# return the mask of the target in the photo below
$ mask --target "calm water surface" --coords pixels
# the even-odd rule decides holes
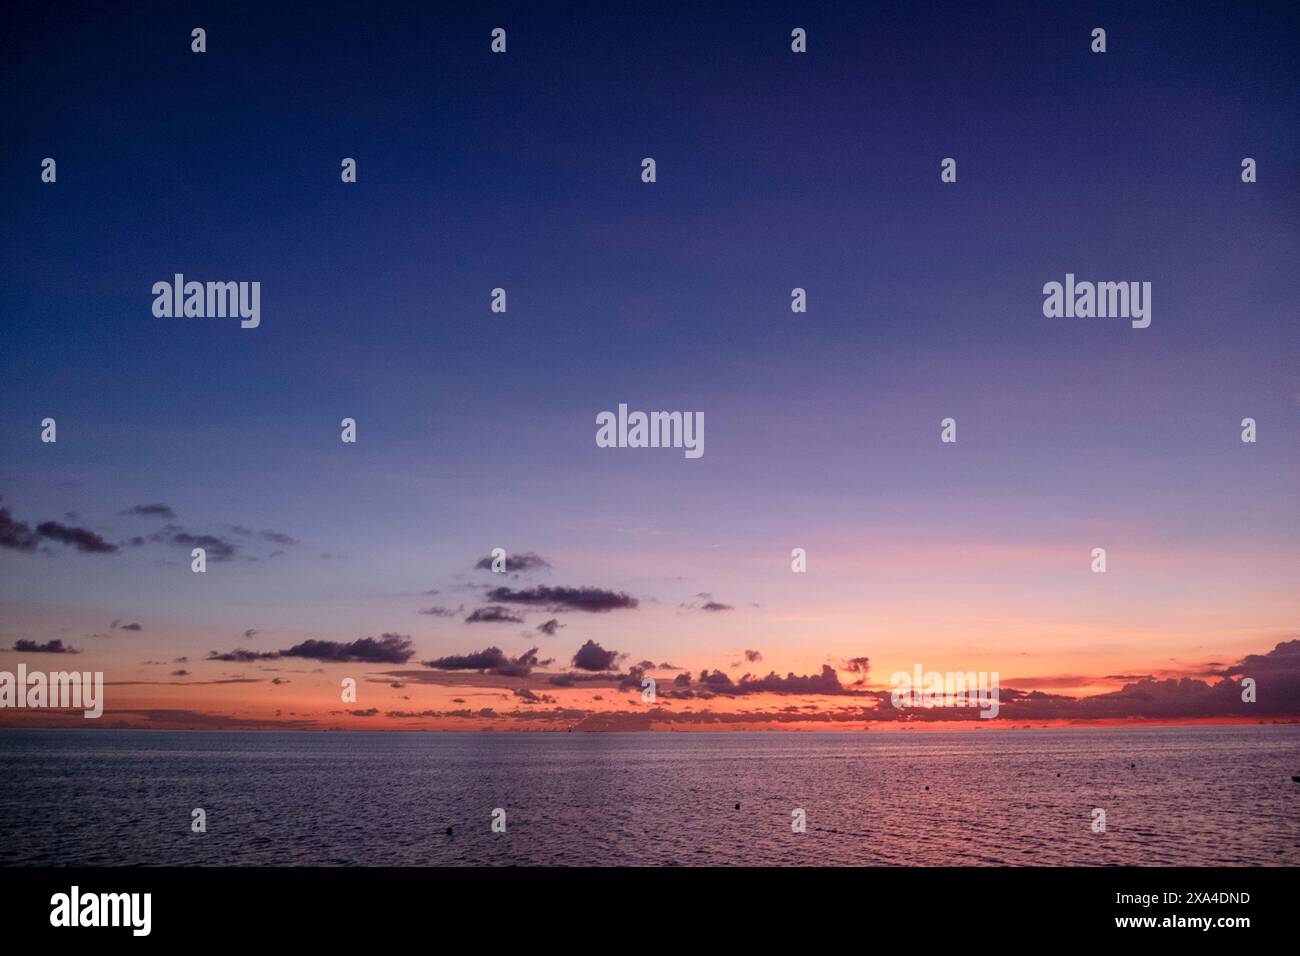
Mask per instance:
[[[329,865],[689,865],[1300,864],[1300,741],[1300,725],[1256,727],[806,734],[213,733],[90,730],[0,731],[0,864]],[[507,833],[491,833],[491,812],[499,806],[507,812]],[[207,833],[190,832],[191,809],[206,809]],[[791,833],[791,809],[806,810],[808,833]],[[1106,834],[1090,830],[1094,807],[1106,810]]]

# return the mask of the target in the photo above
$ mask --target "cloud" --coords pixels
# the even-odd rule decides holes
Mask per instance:
[[[497,647],[493,646],[465,655],[454,655],[423,662],[424,666],[440,670],[471,670],[494,673],[504,676],[528,676],[534,667],[538,665],[538,648],[533,648],[513,660]]]
[[[234,543],[214,535],[204,534],[193,534],[175,525],[169,525],[161,531],[150,536],[150,540],[189,549],[196,548],[204,548],[208,560],[215,562],[227,561],[234,557],[238,549]]]
[[[280,655],[276,651],[259,652],[238,648],[229,652],[210,651],[207,660],[231,662],[250,662],[259,660],[278,659]]]
[[[781,678],[775,671],[762,678],[746,673],[737,683],[721,670],[701,671],[697,681],[713,693],[733,696],[757,693],[770,693],[783,694],[806,693],[826,695],[853,694],[863,693],[846,689],[840,682],[837,672],[829,665],[824,665],[819,675],[797,675],[792,672]],[[689,682],[689,675],[679,675],[674,685],[687,686]]]
[[[621,656],[617,651],[606,650],[591,639],[579,648],[572,660],[572,666],[581,670],[590,671],[606,671],[614,669],[617,665],[617,660]]]
[[[507,572],[526,572],[536,570],[551,569],[551,565],[546,559],[531,551],[505,556],[505,567]],[[492,570],[494,560],[490,555],[476,562],[473,568],[481,570]]]
[[[109,543],[97,534],[85,528],[64,525],[53,521],[47,521],[37,525],[36,532],[42,537],[75,547],[83,553],[115,553],[119,550],[117,545]]]
[[[490,605],[473,611],[470,615],[465,618],[465,623],[523,623],[523,618],[514,614],[504,607],[497,605]]]
[[[538,586],[528,589],[518,590],[505,587],[493,588],[486,593],[486,600],[501,604],[519,604],[546,607],[553,612],[567,610],[601,613],[619,609],[629,609],[638,607],[638,600],[624,593],[593,587],[560,587]]]
[[[282,546],[297,546],[301,541],[287,534],[269,530],[264,530],[259,534],[263,539]]]
[[[125,624],[121,624],[115,620],[110,625],[111,629],[118,629],[128,631],[142,631],[143,629],[141,624],[134,622]]]
[[[539,703],[552,704],[556,702],[556,698],[550,695],[539,695],[527,688],[517,688],[512,693],[526,703]]]
[[[165,504],[156,503],[144,505],[138,505],[119,512],[120,515],[127,516],[158,517],[171,520],[176,518],[174,510]]]
[[[699,607],[701,610],[711,612],[729,611],[734,609],[733,606],[714,601],[709,601]]]
[[[869,672],[870,664],[868,657],[863,656],[849,659],[842,664],[842,668],[852,674],[857,678],[852,684],[859,685],[865,684]]]
[[[435,606],[420,610],[419,614],[443,617],[449,617],[456,616],[464,610],[462,605],[454,610],[441,606]]]
[[[349,642],[337,642],[325,640],[310,639],[284,650],[260,652],[240,648],[230,652],[220,653],[215,651],[209,652],[208,660],[234,662],[249,662],[293,657],[316,660],[331,663],[406,663],[414,654],[413,643],[409,636],[385,632],[380,638],[368,637]]]
[[[75,654],[81,653],[78,649],[65,644],[59,639],[53,639],[44,644],[40,644],[32,640],[23,640],[19,639],[13,646],[14,651],[26,653]]]
[[[554,636],[560,628],[567,626],[560,623],[558,619],[552,618],[538,625],[536,629],[544,634],[548,636]]]
[[[413,642],[409,636],[392,633],[384,633],[379,638],[367,637],[345,643],[322,640],[307,640],[279,653],[283,656],[304,658],[330,662],[404,663],[414,656]]]
[[[0,547],[27,552],[34,551],[41,538],[72,546],[84,553],[116,553],[120,548],[86,528],[49,521],[38,524],[34,530],[24,522],[14,519],[7,508],[0,508]]]
[[[1224,670],[1220,676],[1228,677],[1242,675],[1253,676],[1268,673],[1277,673],[1300,672],[1300,638],[1276,644],[1273,650],[1264,655],[1250,654],[1239,664]]]
[[[13,519],[10,512],[7,508],[0,508],[0,547],[8,548],[21,551],[33,551],[39,543],[39,536],[25,523]]]
[[[838,694],[844,691],[837,673],[830,665],[824,665],[819,675],[797,675],[791,672],[782,678],[772,671],[766,677],[758,678],[748,675],[743,676],[738,684],[738,688],[741,693],[755,693],[759,692],[784,693]]]
[[[256,636],[260,632],[256,629],[249,628],[243,632],[243,637],[246,639],[251,639]]]
[[[747,650],[744,651],[744,657],[747,662],[752,663],[762,662],[763,656],[758,650]]]

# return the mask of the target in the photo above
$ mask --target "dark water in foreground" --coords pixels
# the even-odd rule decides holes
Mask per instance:
[[[0,864],[312,864],[316,865],[583,864],[971,865],[975,864],[1300,865],[1300,746],[1300,725],[1251,727],[826,734],[602,734],[232,733],[119,731],[0,731]],[[793,808],[807,811],[807,833],[790,832]],[[207,812],[207,833],[190,832],[191,810]],[[491,832],[491,813],[505,808],[507,833]],[[1105,809],[1107,833],[1092,833],[1092,810]]]

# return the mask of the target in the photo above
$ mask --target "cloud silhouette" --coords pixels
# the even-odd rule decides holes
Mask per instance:
[[[507,554],[505,558],[505,568],[507,572],[524,572],[538,570],[550,569],[551,565],[546,559],[531,551],[513,555]],[[493,564],[493,558],[489,555],[476,562],[473,568],[481,570],[492,570]]]
[[[261,660],[278,659],[280,655],[277,651],[259,652],[238,648],[232,651],[224,652],[210,651],[206,660],[232,662],[250,662]]]
[[[41,537],[75,547],[79,551],[85,553],[114,553],[119,550],[117,545],[109,543],[96,533],[84,528],[64,525],[53,521],[46,521],[36,526],[36,531]]]
[[[384,633],[379,638],[367,637],[345,643],[322,640],[307,640],[281,652],[281,656],[303,658],[329,662],[396,663],[404,663],[414,656],[413,642],[409,636],[393,633]]]
[[[144,505],[138,505],[119,512],[120,515],[127,516],[157,517],[171,520],[177,518],[172,508],[162,503]]]
[[[33,551],[39,543],[40,536],[33,531],[26,523],[14,519],[8,508],[0,508],[0,547],[8,548],[21,551]]]
[[[161,531],[149,536],[149,540],[188,549],[203,548],[209,561],[221,562],[233,559],[238,549],[237,545],[223,538],[208,534],[193,534],[175,525],[168,525]]]
[[[499,604],[517,604],[546,607],[553,612],[567,610],[601,613],[619,609],[629,609],[638,607],[638,600],[624,593],[593,587],[560,587],[538,586],[520,590],[505,587],[497,587],[487,591],[486,600]]]
[[[465,655],[454,655],[423,662],[424,666],[440,670],[471,670],[508,676],[528,676],[534,667],[538,666],[538,648],[533,648],[516,658],[511,659],[499,648],[493,646]]]
[[[42,644],[32,640],[19,639],[13,646],[14,651],[26,653],[73,654],[80,654],[79,650],[63,643],[61,639],[54,639]]]
[[[613,670],[617,665],[617,660],[621,656],[617,651],[606,650],[591,639],[579,648],[572,660],[572,666],[581,670],[590,671],[606,671]]]
[[[514,614],[507,608],[497,605],[490,605],[473,611],[470,615],[465,618],[465,623],[523,623],[523,618]]]
[[[424,609],[419,610],[419,614],[442,617],[450,617],[455,616],[463,611],[463,605],[454,610],[443,606],[434,606]]]
[[[378,638],[368,637],[349,642],[309,639],[284,650],[260,652],[240,648],[227,653],[210,652],[207,661],[250,662],[288,657],[310,659],[330,663],[404,663],[414,656],[413,642],[409,636],[386,632]]]

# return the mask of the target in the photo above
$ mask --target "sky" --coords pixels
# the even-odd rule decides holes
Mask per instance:
[[[883,5],[780,4],[498,4],[470,11],[321,4],[309,19],[259,5],[148,4],[57,19],[21,2],[4,37],[0,323],[0,668],[104,670],[107,723],[158,726],[594,729],[897,724],[882,699],[896,670],[995,671],[1014,692],[1009,720],[1300,717],[1299,510],[1300,109],[1296,11],[1279,4]],[[1082,280],[1151,282],[1151,323],[1043,316],[1043,286],[1070,273]],[[618,408],[703,412],[706,453],[596,446],[596,415]],[[262,321],[154,316],[152,286],[179,273],[199,281],[260,281]],[[501,575],[475,566],[494,548],[539,558]],[[1262,676],[1258,706],[1242,710],[1234,683],[1253,669]],[[190,572],[194,543],[208,544],[208,571]],[[791,53],[792,28],[807,29],[808,53]],[[659,681],[657,702],[640,700],[644,675]],[[342,158],[356,158],[357,182],[340,182]],[[1241,182],[1242,157],[1256,159],[1258,182]],[[0,723],[57,717],[0,710]],[[193,27],[207,30],[207,52],[190,52]],[[496,26],[507,29],[507,53],[488,49]],[[957,182],[940,182],[943,158],[957,159]],[[41,182],[42,158],[57,159],[57,182]],[[341,679],[358,680],[356,702],[340,701]],[[357,420],[357,442],[340,441],[342,418]],[[492,289],[507,289],[507,312],[490,311]],[[807,312],[791,312],[794,287],[807,289]],[[1106,53],[1089,50],[1096,26],[1107,29]],[[945,417],[957,421],[957,442],[939,441]],[[1240,441],[1244,417],[1256,419],[1257,442]],[[793,548],[807,552],[807,573],[791,572]],[[44,418],[56,419],[57,442],[40,441]],[[1106,549],[1107,572],[1092,572],[1092,549]]]

